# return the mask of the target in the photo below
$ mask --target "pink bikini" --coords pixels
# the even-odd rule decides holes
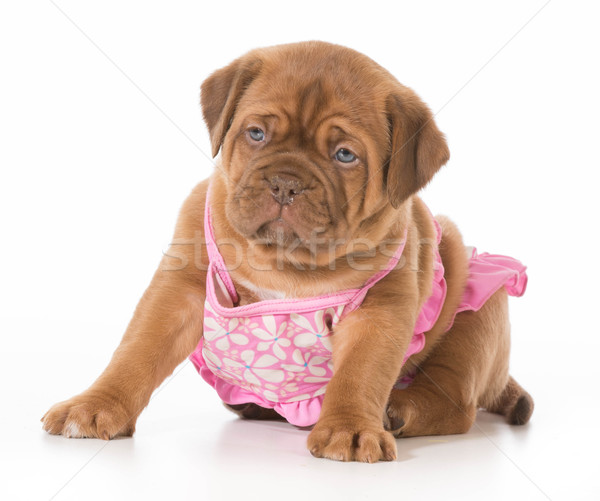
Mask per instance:
[[[298,426],[309,426],[317,422],[327,384],[332,376],[331,340],[337,324],[347,315],[359,307],[370,289],[396,266],[405,247],[402,242],[383,270],[375,274],[360,288],[312,298],[265,300],[238,307],[232,306],[238,299],[236,290],[215,242],[208,203],[207,202],[204,221],[209,261],[203,337],[190,358],[204,380],[214,387],[222,400],[228,404],[254,403],[265,408],[272,408],[289,422]],[[525,266],[513,258],[485,253],[478,255],[474,249],[469,262],[469,277],[462,301],[456,313],[468,310],[477,311],[493,293],[504,286],[511,296],[521,296],[525,291],[527,280]],[[404,361],[425,347],[425,333],[433,327],[439,317],[446,295],[446,284],[442,262],[436,246],[434,270],[433,292],[420,311]],[[407,387],[411,378],[405,378],[397,383],[398,388]],[[441,239],[441,229],[435,220],[438,244]]]

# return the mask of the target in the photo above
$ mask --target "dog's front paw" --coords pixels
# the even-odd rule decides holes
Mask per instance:
[[[341,461],[356,461],[372,463],[379,461],[391,461],[396,459],[397,450],[395,441],[392,435],[383,429],[367,423],[361,425],[349,424],[331,424],[319,421],[308,437],[308,448],[313,456]]]
[[[123,405],[115,398],[87,390],[87,391],[66,401],[55,404],[42,418],[43,428],[51,434],[61,434],[68,438],[99,438],[107,440],[120,436],[131,436],[135,430],[136,416],[128,413]]]

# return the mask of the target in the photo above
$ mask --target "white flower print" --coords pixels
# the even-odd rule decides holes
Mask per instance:
[[[327,382],[332,378],[330,377],[320,377],[308,376],[303,379],[303,382],[308,383],[320,383]]]
[[[282,367],[287,370],[293,372],[305,372],[307,371],[314,376],[323,377],[326,373],[326,369],[318,366],[327,360],[325,357],[318,356],[314,356],[309,352],[302,354],[301,349],[295,349],[292,355],[292,359],[298,365],[287,364],[283,364]]]
[[[252,317],[240,317],[239,320],[239,324],[237,328],[239,332],[247,333],[249,334],[255,330],[259,325],[256,321],[254,321]]]
[[[203,347],[202,352],[202,356],[210,370],[214,373],[218,372],[222,370],[222,363],[219,358],[205,347]]]
[[[286,402],[295,402],[309,399],[312,396],[308,394],[302,394],[294,397],[292,397],[286,400]]]
[[[262,317],[264,328],[266,329],[256,328],[253,330],[253,334],[262,341],[257,344],[257,351],[265,351],[271,348],[273,353],[281,360],[285,360],[286,356],[284,349],[291,345],[291,341],[285,337],[282,337],[286,330],[287,326],[287,322],[282,322],[277,329],[277,327],[274,316],[270,315],[266,315]]]
[[[226,358],[222,361],[228,366],[242,368],[244,380],[252,385],[259,386],[263,385],[258,378],[274,383],[281,383],[284,379],[284,371],[279,369],[270,369],[268,368],[279,361],[272,355],[262,355],[255,361],[255,353],[251,350],[245,350],[240,355],[241,362],[236,361]]]
[[[285,393],[294,393],[298,391],[299,389],[296,383],[297,382],[292,381],[281,388],[281,390]]]
[[[297,393],[299,390],[297,384],[292,382],[284,385],[282,384],[277,390],[278,397],[281,401],[281,399],[286,400],[289,398],[289,394]]]
[[[328,308],[325,310],[319,310],[314,314],[314,327],[305,316],[294,313],[290,315],[291,320],[304,331],[294,337],[294,345],[298,347],[307,347],[312,346],[320,340],[322,345],[330,351],[332,350],[330,336],[330,325],[335,325],[339,320],[344,305],[335,308]]]
[[[205,347],[203,347],[202,354],[208,368],[216,375],[221,378],[229,381],[233,384],[239,384],[239,381],[241,381],[241,376],[230,370],[228,370],[224,363],[212,352]]]
[[[324,386],[320,388],[312,394],[312,396],[313,398],[321,395],[325,393],[326,391],[327,385],[324,385]]]
[[[268,400],[272,402],[278,402],[279,400],[279,396],[275,393],[272,391],[268,390],[264,390],[263,392],[263,396]]]
[[[242,334],[236,333],[235,330],[239,322],[237,318],[225,319],[221,316],[222,323],[218,322],[211,314],[205,315],[204,322],[204,338],[209,342],[214,343],[217,349],[221,351],[226,351],[230,349],[230,341],[237,345],[245,345],[249,342],[248,337]]]

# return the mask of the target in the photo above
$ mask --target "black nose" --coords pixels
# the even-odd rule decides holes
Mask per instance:
[[[301,194],[304,188],[300,180],[299,179],[287,176],[277,175],[270,178],[270,190],[272,195],[279,204],[284,205],[288,205],[292,203],[295,196]]]

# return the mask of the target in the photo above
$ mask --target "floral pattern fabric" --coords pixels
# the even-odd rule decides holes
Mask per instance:
[[[325,386],[332,375],[331,344],[332,326],[338,322],[344,309],[344,305],[317,311],[309,315],[289,314],[275,314],[250,317],[250,321],[240,330],[240,319],[220,316],[207,300],[205,307],[205,326],[203,343],[201,352],[207,366],[213,374],[228,383],[260,396],[270,402],[292,402],[316,397],[324,393]]]

